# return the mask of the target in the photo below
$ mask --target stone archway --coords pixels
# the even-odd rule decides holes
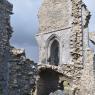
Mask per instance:
[[[54,92],[58,89],[59,81],[59,75],[60,77],[59,73],[56,72],[50,69],[44,69],[46,70],[42,70],[39,74],[39,78],[37,82],[37,95],[48,95],[52,92]]]
[[[50,56],[48,61],[50,64],[57,65],[59,64],[59,58],[60,60],[59,55],[59,43],[56,39],[51,43],[50,48]]]

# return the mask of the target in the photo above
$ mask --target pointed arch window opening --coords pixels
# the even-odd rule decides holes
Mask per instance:
[[[48,63],[54,65],[58,65],[59,64],[60,56],[60,51],[59,46],[60,48],[59,43],[57,39],[52,39],[49,44],[49,52]]]

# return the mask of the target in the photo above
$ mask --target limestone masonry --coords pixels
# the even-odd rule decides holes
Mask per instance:
[[[84,95],[95,95],[95,88],[94,81],[95,83],[94,70],[94,53],[93,49],[90,48],[90,44],[88,44],[93,42],[94,46],[95,45],[94,40],[94,33],[92,33],[92,34],[88,32],[88,26],[90,18],[90,13],[86,6],[83,2],[82,0],[43,0],[43,3],[39,11],[39,18],[40,30],[36,37],[38,42],[39,48],[39,64],[38,69],[37,88],[36,86],[37,91],[36,95]]]
[[[85,4],[84,4],[82,0],[43,0],[42,6],[40,8],[38,13],[39,25],[39,31],[36,36],[37,41],[39,46],[39,60],[38,64],[37,64],[29,59],[26,58],[25,50],[23,49],[18,49],[12,46],[11,46],[9,41],[12,35],[13,31],[13,30],[10,24],[10,15],[13,15],[12,11],[13,5],[11,4],[6,0],[0,0],[0,95],[95,95],[95,55],[94,48],[91,46],[95,46],[95,33],[93,32],[89,32],[88,30],[88,26],[91,15]]]

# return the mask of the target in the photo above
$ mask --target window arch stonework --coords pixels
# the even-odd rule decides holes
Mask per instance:
[[[60,44],[58,38],[55,36],[54,36],[50,37],[50,39],[48,41],[48,45],[47,46],[48,50],[47,53],[48,51],[48,56],[47,61],[48,63],[54,65],[58,65],[60,61]]]

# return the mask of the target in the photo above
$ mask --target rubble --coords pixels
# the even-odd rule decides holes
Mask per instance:
[[[32,61],[31,60],[26,58],[25,53],[26,52],[22,49],[17,49],[13,48],[12,53],[13,53],[12,57],[9,62],[9,95],[31,95],[32,91],[32,90],[35,86],[36,77],[37,73],[37,64]]]
[[[95,55],[94,50],[90,48],[89,43],[89,39],[94,45],[94,33],[88,33],[87,29],[88,27],[90,16],[91,16],[89,11],[84,3],[80,0],[44,0],[42,5],[39,11],[38,17],[39,17],[40,30],[36,37],[39,45],[39,60],[38,64],[31,60],[26,58],[25,50],[23,49],[18,49],[11,46],[9,41],[12,35],[13,30],[10,24],[10,15],[13,15],[12,11],[13,5],[11,4],[6,0],[1,0],[0,3],[0,95],[95,95],[95,65],[94,67],[95,59]]]

